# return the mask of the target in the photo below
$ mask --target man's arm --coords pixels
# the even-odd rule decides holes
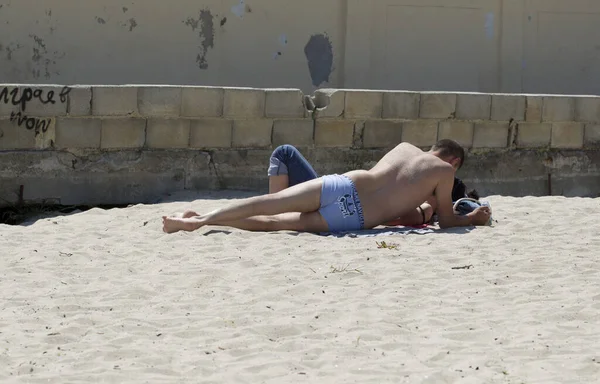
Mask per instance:
[[[452,201],[452,190],[454,183],[454,173],[451,168],[441,170],[438,184],[434,193],[435,193],[437,204],[437,212],[439,220],[439,224],[441,228],[460,227],[474,225],[484,225],[489,217],[489,209],[486,207],[479,208],[465,216],[461,216],[454,213]]]

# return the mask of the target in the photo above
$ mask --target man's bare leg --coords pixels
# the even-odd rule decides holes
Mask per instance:
[[[194,217],[188,218],[182,218],[162,216],[163,224],[163,232],[168,233],[174,233],[180,231],[186,231],[190,232],[199,229],[203,225],[201,221]]]
[[[323,232],[328,230],[328,225],[318,211],[305,213],[293,212],[279,214],[272,216],[256,216],[231,222],[223,222],[215,225],[236,228],[251,231],[276,231],[287,230],[303,232]]]
[[[251,231],[276,231],[287,230],[303,232],[324,232],[328,230],[328,225],[318,211],[305,213],[292,212],[271,216],[256,216],[229,222],[223,222],[212,225],[231,227]],[[193,231],[199,228],[198,220],[192,217],[187,220],[177,220],[177,231],[181,230],[186,231]],[[165,224],[166,227],[171,224]]]
[[[204,215],[186,218],[169,218],[163,215],[163,230],[168,233],[176,232],[180,230],[191,231],[198,229],[205,225],[225,225],[222,223],[230,223],[256,216],[270,216],[282,213],[293,212],[307,213],[316,211],[320,208],[321,187],[322,183],[321,179],[315,179],[286,189],[276,193],[248,198],[223,209],[219,209]]]
[[[190,210],[183,212],[182,218],[189,218],[197,216],[201,215],[196,212],[191,210]]]
[[[272,194],[279,192],[289,187],[289,179],[288,175],[275,175],[269,177],[269,193]]]

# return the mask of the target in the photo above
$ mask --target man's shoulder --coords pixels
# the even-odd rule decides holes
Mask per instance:
[[[442,171],[452,171],[453,169],[452,165],[444,161],[438,157],[428,152],[423,152],[416,157],[421,161],[424,162],[430,167]]]
[[[433,176],[434,175],[440,179],[444,179],[453,178],[455,174],[454,170],[452,165],[442,160],[435,156],[428,154],[427,159],[427,167]]]

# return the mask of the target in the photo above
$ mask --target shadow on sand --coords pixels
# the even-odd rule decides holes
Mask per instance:
[[[170,193],[148,201],[132,202],[122,204],[110,205],[67,205],[38,203],[34,204],[10,204],[0,208],[0,224],[27,226],[33,225],[36,221],[50,218],[68,216],[82,213],[91,209],[100,209],[104,210],[129,208],[139,204],[146,205],[151,205],[164,203],[183,202],[192,202],[198,200],[213,200],[236,199],[246,198],[257,195],[257,192],[237,191],[179,191],[181,192]]]

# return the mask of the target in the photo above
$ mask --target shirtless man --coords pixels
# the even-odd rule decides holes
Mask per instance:
[[[409,143],[401,143],[389,152],[371,170],[354,170],[341,175],[328,175],[287,188],[276,193],[248,198],[224,208],[203,215],[186,218],[169,218],[163,215],[163,230],[168,233],[180,231],[194,231],[206,225],[228,226],[251,231],[270,231],[289,230],[309,232],[342,231],[369,229],[398,218],[414,210],[423,202],[433,197],[436,203],[440,227],[445,228],[458,226],[485,225],[492,214],[488,207],[481,207],[464,216],[456,215],[453,210],[451,194],[454,182],[454,173],[461,167],[464,160],[464,149],[453,140],[441,140],[426,153]]]
[[[319,177],[316,171],[308,161],[297,148],[287,143],[276,148],[271,155],[267,174],[269,178],[269,193],[275,193],[290,187]],[[390,222],[383,223],[384,226],[417,226],[424,225],[430,222],[435,212],[435,201],[430,199],[419,206],[414,210]],[[198,216],[198,213],[191,211],[186,211],[182,217],[187,217]],[[453,197],[455,191],[453,187]],[[456,178],[454,187],[456,187]]]

